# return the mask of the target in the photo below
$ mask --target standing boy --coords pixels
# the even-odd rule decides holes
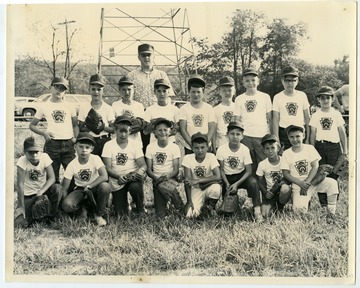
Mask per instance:
[[[89,89],[91,96],[91,102],[82,104],[80,108],[78,117],[79,123],[79,127],[81,132],[88,132],[94,139],[96,144],[92,153],[96,155],[101,156],[103,147],[105,143],[111,139],[110,133],[114,133],[114,129],[110,125],[114,120],[114,113],[110,105],[109,105],[102,100],[104,87],[105,83],[105,78],[99,74],[95,74],[90,77],[89,85]],[[86,125],[86,118],[92,108],[101,116],[102,121],[104,125],[101,132],[97,134],[89,130],[89,129]]]
[[[277,136],[280,141],[283,150],[290,148],[291,145],[284,129],[290,125],[305,127],[305,137],[306,135],[305,143],[309,143],[309,137],[310,133],[309,124],[310,119],[308,98],[304,92],[295,89],[299,82],[299,76],[298,69],[292,66],[284,67],[283,74],[282,83],[284,90],[274,96],[273,103],[273,134]]]
[[[30,130],[44,137],[45,141],[44,151],[49,155],[52,160],[52,166],[54,170],[56,181],[56,183],[60,183],[59,174],[61,164],[65,170],[67,166],[75,157],[74,146],[75,140],[79,132],[79,130],[75,107],[64,102],[64,95],[68,88],[68,81],[61,77],[55,77],[51,83],[51,99],[45,104],[38,107],[36,113],[29,126]],[[45,117],[48,125],[46,131],[37,127],[38,122]]]
[[[75,189],[67,195],[62,204],[63,210],[67,213],[72,213],[81,210],[81,218],[87,218],[87,208],[94,210],[94,218],[99,226],[103,226],[107,224],[106,220],[103,217],[110,192],[110,186],[108,182],[108,174],[100,156],[92,154],[95,144],[95,140],[89,133],[81,132],[77,138],[75,146],[77,157],[71,162],[69,164],[65,171],[62,185],[67,192],[69,192],[70,184],[73,177],[75,181]]]
[[[180,132],[185,141],[185,154],[190,154],[194,152],[191,149],[192,143],[191,138],[195,133],[199,132],[206,135],[209,140],[213,139],[213,136],[215,132],[215,119],[214,114],[213,107],[207,103],[203,102],[203,99],[205,87],[205,81],[201,77],[197,76],[192,76],[188,81],[188,90],[190,97],[190,103],[185,104],[181,107],[179,112],[180,126]],[[210,148],[211,142],[207,144]]]
[[[259,222],[262,221],[261,208],[261,197],[259,187],[257,181],[252,175],[252,161],[248,147],[240,142],[243,139],[244,129],[242,125],[239,121],[233,121],[228,124],[227,131],[227,135],[229,142],[219,147],[216,156],[220,164],[220,170],[223,183],[223,197],[227,196],[228,194],[235,195],[237,194],[239,188],[243,188],[247,190],[248,195],[252,200],[254,208],[254,213],[255,221]]]
[[[242,74],[243,84],[246,89],[246,92],[238,96],[235,100],[236,111],[238,118],[244,127],[244,137],[242,141],[250,150],[253,163],[253,172],[255,173],[259,162],[266,158],[261,145],[261,138],[266,134],[270,133],[271,113],[272,108],[270,96],[268,94],[258,91],[257,87],[259,84],[259,80],[257,71],[251,68],[246,68]]]
[[[106,143],[104,147],[102,157],[109,175],[109,182],[110,182],[114,206],[116,215],[124,215],[128,213],[128,200],[127,193],[130,192],[132,198],[136,205],[136,210],[140,213],[144,212],[144,203],[143,180],[146,175],[145,172],[147,168],[143,153],[139,143],[129,139],[131,127],[131,121],[129,117],[125,115],[121,115],[116,118],[114,122],[115,132],[116,138]]]
[[[200,215],[201,209],[204,205],[206,199],[209,203],[208,207],[212,215],[216,214],[215,206],[221,195],[221,186],[219,183],[221,176],[218,162],[214,154],[207,152],[209,148],[207,135],[206,135],[199,132],[192,135],[191,140],[193,154],[186,155],[183,159],[182,166],[184,167],[185,185],[185,189],[187,201],[185,208],[186,217],[196,217]]]
[[[292,183],[292,201],[294,209],[302,209],[307,210],[310,202],[311,197],[314,191],[327,194],[327,206],[329,219],[334,218],[335,214],[338,191],[337,181],[331,178],[327,177],[321,182],[314,186],[311,183],[317,173],[319,166],[320,155],[312,145],[306,144],[303,143],[304,137],[304,128],[300,126],[291,125],[285,129],[292,147],[284,151],[282,156],[281,167],[285,179]]]
[[[263,217],[268,217],[275,207],[278,211],[282,211],[284,206],[291,198],[291,190],[289,186],[283,178],[281,167],[281,158],[278,154],[280,148],[280,144],[277,137],[271,134],[266,134],[261,141],[265,155],[268,157],[259,163],[256,173],[258,180],[259,187],[262,193],[262,206],[261,208]]]
[[[169,141],[170,130],[172,123],[168,120],[164,118],[158,118],[154,124],[154,133],[157,141],[153,142],[148,145],[146,153],[147,173],[153,181],[153,187],[155,210],[158,217],[162,217],[165,215],[167,203],[171,201],[177,211],[181,210],[184,206],[179,193],[175,187],[170,193],[170,195],[166,195],[158,185],[165,185],[159,183],[164,182],[171,181],[172,186],[177,186],[178,184],[175,179],[178,174],[179,170],[180,148],[174,143]]]
[[[215,121],[216,127],[216,131],[213,138],[212,143],[214,143],[215,153],[217,148],[224,144],[228,142],[227,133],[227,127],[229,123],[235,119],[234,113],[235,109],[235,105],[231,98],[235,95],[234,80],[232,77],[222,77],[219,82],[219,92],[222,99],[221,103],[214,107]]]
[[[35,203],[39,198],[47,197],[51,204],[51,209],[48,217],[52,218],[56,216],[59,204],[64,195],[64,191],[60,184],[55,184],[55,175],[51,163],[52,161],[46,153],[42,153],[43,148],[33,137],[25,138],[24,145],[24,151],[25,155],[20,157],[17,162],[17,184],[18,206],[15,212],[15,217],[14,226],[27,227],[35,220],[33,217],[32,210]]]

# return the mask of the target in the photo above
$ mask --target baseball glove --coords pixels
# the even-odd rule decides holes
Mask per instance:
[[[41,196],[36,196],[36,199],[34,204],[32,208],[32,218],[35,220],[44,218],[50,215],[51,211],[51,205],[50,201],[47,196],[48,195],[39,195]]]
[[[333,169],[333,173],[338,175],[340,176],[344,176],[348,173],[349,165],[349,161],[347,156],[343,154],[341,155],[340,155]]]
[[[322,182],[328,174],[329,175],[333,170],[333,166],[328,164],[324,164],[319,166],[317,173],[310,183],[314,186]]]
[[[144,129],[146,125],[146,123],[142,118],[138,117],[134,117],[130,118],[132,124],[130,134],[134,134]]]
[[[201,183],[199,184],[199,188],[202,190],[204,190],[213,184],[221,184],[221,181],[215,180],[213,181],[208,182],[206,183]]]
[[[233,195],[229,194],[227,195],[226,195],[220,208],[220,212],[228,214],[232,214],[236,212],[239,206],[239,196],[236,194]]]
[[[92,132],[98,135],[102,131],[103,131],[105,126],[101,115],[92,108],[91,108],[88,113],[85,120],[86,127]]]
[[[146,177],[146,173],[143,173],[143,175],[141,175],[137,173],[134,171],[135,172],[131,172],[126,175],[127,181],[128,182],[139,181],[143,181]]]
[[[275,196],[279,194],[281,188],[282,182],[281,180],[277,180],[273,185],[267,192],[265,195],[266,198],[270,200],[271,199]]]

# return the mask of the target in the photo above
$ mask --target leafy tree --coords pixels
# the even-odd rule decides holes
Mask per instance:
[[[342,59],[338,59],[334,60],[335,70],[337,74],[337,76],[343,83],[344,84],[349,83],[349,55],[344,55]]]

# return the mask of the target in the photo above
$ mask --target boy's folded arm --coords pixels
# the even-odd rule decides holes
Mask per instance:
[[[301,180],[291,175],[289,170],[283,169],[282,172],[283,170],[283,175],[285,179],[292,183],[297,184],[295,185],[301,186]]]
[[[309,172],[308,176],[305,180],[305,182],[306,182],[310,183],[313,179],[315,176],[317,172],[319,167],[319,163],[318,160],[315,160],[310,163],[311,167],[311,168]]]
[[[98,171],[99,175],[98,177],[94,179],[94,181],[90,183],[90,184],[92,188],[96,187],[100,184],[108,181],[108,174],[106,170],[105,166],[101,166]]]

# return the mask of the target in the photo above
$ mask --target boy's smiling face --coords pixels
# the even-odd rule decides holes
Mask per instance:
[[[190,98],[190,102],[193,104],[201,103],[204,92],[204,88],[200,87],[191,87],[189,91]]]
[[[250,74],[248,75],[243,76],[243,84],[246,89],[253,90],[257,89],[257,87],[259,84],[259,80],[258,76]]]
[[[303,132],[302,132],[298,130],[293,130],[288,133],[288,138],[290,142],[293,147],[297,148],[301,147],[304,136]]]
[[[165,123],[161,123],[157,125],[156,126],[154,129],[154,134],[158,140],[164,140],[168,139],[168,138],[170,134],[170,129]]]
[[[235,94],[234,90],[235,90],[233,86],[228,85],[226,86],[220,86],[219,91],[219,93],[223,100],[224,99],[231,99],[234,94]]]
[[[273,142],[268,141],[270,142],[264,142],[263,149],[264,153],[268,158],[272,159],[276,157],[280,147],[278,142],[273,141]]]
[[[103,86],[102,86],[98,84],[90,84],[90,85],[89,89],[90,93],[91,96],[97,98],[95,97],[99,97],[101,98],[103,94]]]

